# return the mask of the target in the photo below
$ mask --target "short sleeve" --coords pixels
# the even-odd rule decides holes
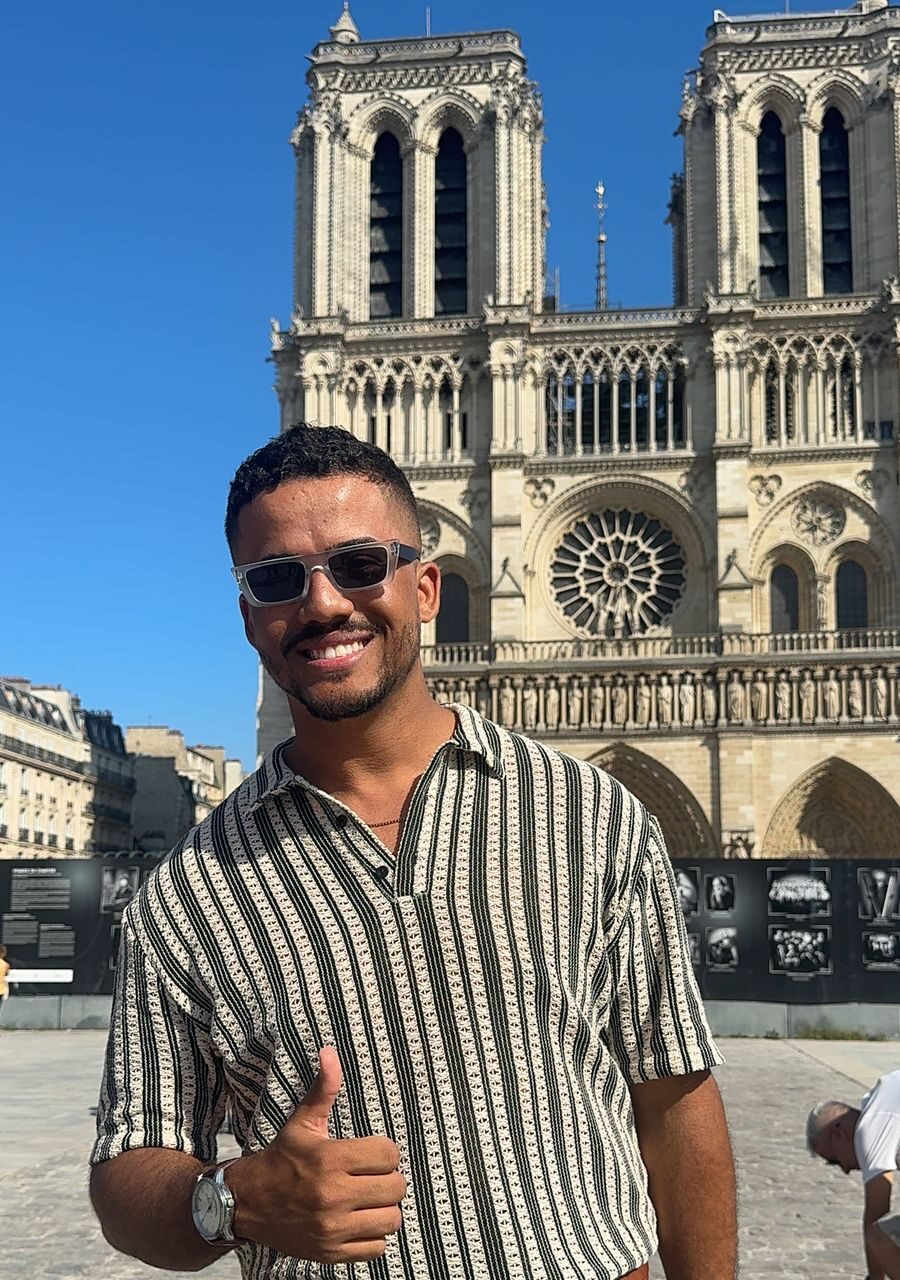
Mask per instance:
[[[704,1070],[724,1061],[713,1041],[694,976],[685,926],[673,872],[656,819],[650,819],[647,844],[632,881],[631,901],[607,946],[614,994],[607,1033],[610,1049],[626,1079],[632,1084]]]
[[[130,1148],[163,1147],[184,1151],[207,1163],[216,1159],[216,1136],[224,1116],[225,1100],[221,1067],[211,1048],[209,1028],[186,1010],[147,956],[134,929],[129,909],[123,919],[114,998],[97,1117],[97,1139],[91,1154],[92,1165],[110,1159]]]
[[[889,1111],[873,1111],[866,1109],[863,1113],[857,1126],[854,1140],[856,1152],[864,1184],[883,1173],[894,1173],[898,1171],[900,1156],[900,1115]]]

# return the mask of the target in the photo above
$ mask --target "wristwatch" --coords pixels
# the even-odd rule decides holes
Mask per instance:
[[[229,1161],[214,1170],[200,1174],[195,1183],[192,1196],[192,1214],[194,1226],[208,1244],[232,1244],[237,1241],[233,1231],[235,1204],[234,1197],[224,1180],[225,1169],[235,1161]]]

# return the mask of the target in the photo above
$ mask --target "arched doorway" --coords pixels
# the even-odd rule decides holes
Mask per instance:
[[[675,858],[717,857],[719,852],[711,827],[696,799],[675,774],[648,756],[623,744],[612,744],[593,757],[592,762],[612,775],[634,794],[659,821],[670,857]]]
[[[467,643],[470,638],[470,608],[468,584],[462,576],[449,571],[441,576],[441,602],[436,621],[436,644]]]
[[[811,857],[885,858],[896,856],[900,835],[900,807],[880,783],[847,761],[833,757],[811,769],[790,787],[774,810],[764,839],[761,856],[768,858],[787,857]]]

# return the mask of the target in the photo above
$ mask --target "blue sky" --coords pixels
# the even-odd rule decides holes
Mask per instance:
[[[220,743],[250,766],[255,752],[256,662],[242,635],[221,527],[227,484],[238,462],[278,427],[267,356],[269,315],[289,319],[291,271],[292,156],[286,139],[305,96],[306,55],[338,16],[340,0],[306,0],[265,8],[229,0],[125,4],[104,0],[6,6],[0,52],[0,140],[4,196],[0,203],[0,421],[3,469],[0,533],[7,566],[0,638],[0,671],[73,688],[89,708],[111,708],[119,723],[168,723],[193,741]],[[663,225],[671,173],[681,166],[675,129],[682,74],[695,64],[713,8],[706,0],[646,0],[640,5],[575,2],[550,10],[542,3],[488,2],[431,5],[434,33],[508,26],[520,31],[531,74],[543,86],[546,120],[545,170],[551,215],[548,263],[560,267],[563,305],[590,304],[594,287],[593,187],[599,176],[607,183],[610,299],[626,306],[666,304],[671,296],[669,229]],[[424,33],[424,4],[357,0],[351,8],[364,39]]]

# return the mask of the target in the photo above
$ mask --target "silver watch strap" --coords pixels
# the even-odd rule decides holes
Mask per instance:
[[[212,1180],[218,1191],[223,1208],[223,1225],[220,1235],[220,1239],[230,1244],[237,1242],[233,1230],[233,1223],[235,1208],[235,1200],[233,1194],[224,1179],[225,1170],[241,1157],[235,1157],[218,1166],[212,1176]]]

